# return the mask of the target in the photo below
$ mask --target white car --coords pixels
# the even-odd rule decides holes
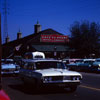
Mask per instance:
[[[7,74],[5,75],[10,74],[18,74],[19,73],[19,69],[20,69],[19,65],[16,65],[13,60],[14,59],[4,59],[6,60],[2,59],[1,72],[2,76],[3,75]]]
[[[43,59],[39,60],[40,59],[36,60],[23,60],[22,63],[22,68],[20,70],[19,74],[21,79],[26,83],[31,83],[32,85],[32,86],[40,88],[40,87],[47,86],[57,86],[65,88],[69,88],[72,90],[70,91],[74,91],[76,90],[78,85],[80,84],[82,77],[83,76],[79,73],[74,71],[71,71],[67,70],[63,62],[62,64],[62,61],[56,60]]]

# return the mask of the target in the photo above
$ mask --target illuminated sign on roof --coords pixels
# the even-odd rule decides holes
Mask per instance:
[[[54,35],[41,35],[41,42],[69,42],[69,40],[68,36],[61,35],[57,35],[53,34]]]

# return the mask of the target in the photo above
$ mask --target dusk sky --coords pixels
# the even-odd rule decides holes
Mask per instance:
[[[87,21],[92,22],[94,21],[98,23],[100,23],[100,0],[7,0],[8,2],[8,12],[9,14],[7,15],[8,25],[8,32],[10,39],[11,40],[15,40],[17,37],[17,33],[19,30],[19,28],[21,32],[23,37],[31,34],[34,33],[34,24],[36,24],[38,19],[39,22],[42,26],[42,30],[44,30],[50,28],[51,28],[61,33],[66,35],[70,35],[70,30],[69,32],[70,25],[77,21],[82,22],[80,21],[89,20]],[[1,9],[2,17],[2,34],[3,32],[3,28],[4,18],[3,9]],[[3,8],[3,1],[5,0],[1,0],[1,8]]]

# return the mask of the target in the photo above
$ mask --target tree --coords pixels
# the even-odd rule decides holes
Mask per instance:
[[[98,55],[100,49],[99,46],[100,29],[100,25],[94,22],[89,23],[88,21],[82,21],[84,22],[79,23],[81,22],[74,22],[74,24],[70,27],[71,37],[71,42],[70,40],[71,47],[75,49],[75,54],[79,57],[86,57],[84,56],[88,57],[92,54],[94,54]]]

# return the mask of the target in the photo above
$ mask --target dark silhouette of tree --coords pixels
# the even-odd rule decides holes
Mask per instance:
[[[89,23],[88,21],[82,21],[84,22],[79,23],[81,22],[74,22],[74,23],[70,28],[71,35],[71,39],[70,43],[71,47],[75,49],[74,55],[75,53],[77,57],[91,57],[89,56],[93,54],[98,55],[99,53],[99,49],[100,51],[99,45],[100,29],[100,25],[97,23],[93,22]]]

